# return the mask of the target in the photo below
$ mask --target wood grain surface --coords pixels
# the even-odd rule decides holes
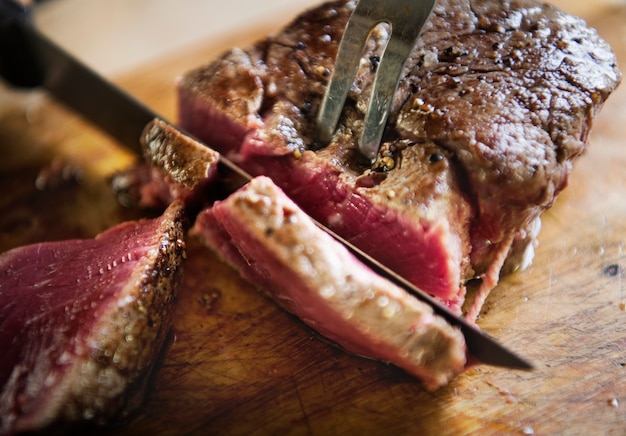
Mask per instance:
[[[626,86],[622,86],[607,102],[592,131],[588,152],[576,164],[568,187],[545,217],[534,263],[528,270],[505,277],[489,298],[479,320],[480,327],[532,361],[537,367],[532,373],[482,366],[469,370],[435,393],[424,391],[420,383],[393,367],[347,354],[326,341],[251,287],[191,237],[189,241],[184,284],[176,310],[171,341],[154,375],[147,403],[132,420],[102,434],[132,435],[225,434],[268,435],[272,434],[321,435],[334,434],[533,435],[626,435],[626,302],[624,272],[626,263]],[[19,92],[2,87],[0,95],[0,251],[31,242],[90,236],[137,214],[118,205],[107,180],[115,170],[129,165],[133,158],[100,133],[52,101],[42,92]],[[170,119],[175,117],[174,78],[188,69],[210,60],[228,46],[250,42],[262,35],[260,30],[244,29],[216,43],[212,40],[198,41],[185,50],[156,59],[115,77],[118,83]],[[626,4],[600,1],[593,8],[582,2],[570,2],[568,8],[577,9],[616,49],[622,68],[626,68]]]

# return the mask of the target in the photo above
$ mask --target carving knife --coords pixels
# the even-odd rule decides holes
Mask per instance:
[[[152,110],[100,76],[63,50],[42,34],[32,25],[30,9],[10,0],[0,0],[0,74],[16,87],[43,87],[58,100],[100,128],[123,145],[140,154],[140,135],[146,125],[155,118],[166,121]],[[483,364],[526,370],[534,368],[528,361],[510,350],[463,318],[455,314],[432,297],[318,222],[320,227],[349,249],[357,257],[375,271],[431,306],[436,313],[461,330],[465,338],[469,354]],[[220,156],[219,171],[234,180],[241,186],[250,180],[251,176],[225,157]],[[178,130],[175,124],[168,123]]]

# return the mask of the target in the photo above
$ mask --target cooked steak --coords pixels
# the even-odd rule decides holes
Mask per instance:
[[[142,133],[140,140],[142,147],[144,162],[114,175],[112,181],[112,187],[122,204],[151,209],[164,209],[176,199],[186,202],[190,207],[204,200],[206,196],[206,189],[216,177],[219,154],[189,137],[162,120],[156,119],[147,125]]]
[[[322,230],[278,188],[267,177],[258,177],[241,189],[198,215],[193,231],[238,269],[245,278],[261,287],[280,304],[322,334],[354,353],[393,363],[420,378],[428,388],[436,388],[446,383],[465,367],[465,344],[462,334],[433,313],[430,307],[375,273],[360,262],[343,246]]]
[[[253,174],[267,174],[308,213],[459,312],[468,278],[483,277],[483,285],[468,315],[473,320],[489,290],[494,286],[508,256],[508,270],[528,264],[542,211],[549,207],[566,184],[574,159],[583,152],[594,115],[621,79],[613,52],[607,44],[581,20],[535,0],[487,1],[440,0],[405,66],[379,156],[373,167],[359,160],[356,146],[377,62],[389,36],[387,27],[379,25],[367,44],[339,126],[331,143],[321,148],[312,135],[314,120],[333,65],[339,41],[355,2],[339,1],[324,4],[299,16],[282,31],[246,49],[235,48],[214,61],[187,74],[179,83],[179,115],[182,126],[205,142],[233,158]]]
[[[120,224],[92,239],[41,243],[14,249],[0,255],[0,400],[0,434],[39,430],[53,423],[102,423],[132,412],[142,398],[142,386],[164,342],[170,323],[170,315],[179,281],[184,250],[183,237],[186,219],[180,202],[174,202],[160,218]]]
[[[466,354],[464,338],[460,332],[435,315],[430,307],[379,276],[358,261],[346,249],[323,231],[268,178],[258,177],[237,192],[201,211],[196,218],[194,231],[200,238],[240,271],[245,278],[264,289],[278,302],[316,330],[354,353],[394,363],[422,379],[427,387],[434,388],[446,383],[465,368]],[[218,156],[213,151],[177,132],[165,123],[158,121],[148,126],[142,139],[145,160],[150,163],[134,169],[150,168],[155,177],[151,183],[164,187],[168,194],[161,197],[188,200],[192,192],[210,202],[219,183],[212,183]],[[197,169],[178,176],[179,165],[170,164],[172,160],[192,163]],[[210,192],[199,189],[210,182]],[[305,267],[314,264],[315,269]]]

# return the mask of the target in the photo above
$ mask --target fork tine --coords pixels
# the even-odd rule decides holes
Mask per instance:
[[[316,121],[317,139],[324,144],[329,143],[335,130],[350,88],[357,70],[363,48],[371,29],[371,23],[363,20],[353,19],[358,17],[355,10],[348,23],[340,42],[333,72],[327,89],[323,97]]]
[[[410,14],[402,14],[399,10],[394,10],[391,19],[392,33],[379,62],[361,136],[359,140],[359,149],[362,155],[373,161],[377,157],[384,130],[403,67],[419,35],[435,4],[435,0],[426,0],[424,1],[413,1],[415,7]]]
[[[316,131],[317,139],[324,144],[329,142],[333,135],[351,85],[355,76],[364,45],[372,29],[382,21],[391,25],[391,36],[379,62],[365,119],[363,131],[359,143],[359,150],[364,156],[372,161],[376,158],[393,99],[404,64],[411,50],[434,6],[436,0],[359,0],[349,20],[339,47],[334,69],[327,89],[323,97],[316,121]]]

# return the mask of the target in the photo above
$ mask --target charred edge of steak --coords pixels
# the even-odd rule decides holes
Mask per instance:
[[[47,288],[48,279],[41,283],[38,275],[19,279],[24,292],[39,293],[36,311],[31,314],[20,309],[23,315],[9,316],[9,321],[0,322],[0,327],[6,335],[14,328],[23,339],[29,338],[30,343],[13,343],[11,357],[3,356],[2,369],[10,370],[0,393],[0,430],[9,433],[47,430],[54,424],[54,429],[72,429],[88,425],[107,425],[124,419],[136,411],[145,398],[145,383],[153,369],[171,325],[171,315],[177,292],[182,281],[182,262],[185,256],[184,236],[188,223],[182,204],[175,201],[159,219],[123,223],[99,235],[93,240],[79,240],[38,244],[2,254],[4,263],[13,256],[28,256],[32,247],[42,253],[49,249],[56,262],[66,262],[53,266],[67,268],[66,274],[52,279],[64,283],[59,289],[69,286],[73,281],[90,295],[80,295],[80,300],[64,302],[67,296],[61,295],[51,302],[41,292],[59,292],[56,287]],[[101,259],[93,259],[85,265],[73,265],[72,260],[53,254],[81,250],[85,242],[89,245],[88,252],[95,250]],[[129,244],[126,258],[108,256],[107,247],[116,247],[123,239]],[[130,276],[121,273],[125,281],[119,284],[107,274],[131,264]],[[8,303],[12,312],[31,301],[25,297]],[[67,304],[65,311],[59,314],[57,304]],[[102,262],[109,264],[98,272],[96,266]],[[73,325],[75,319],[82,319],[84,323]],[[34,317],[24,321],[21,316]],[[6,362],[10,357],[17,362]]]
[[[144,158],[155,167],[160,168],[171,182],[187,190],[193,190],[202,181],[214,177],[219,154],[213,150],[192,139],[162,120],[155,119],[147,125],[141,137],[141,142],[144,152]]]
[[[102,332],[109,328],[109,333],[97,338],[98,348],[91,354],[90,359],[82,364],[80,370],[82,380],[71,388],[71,397],[65,406],[64,417],[69,422],[83,420],[101,425],[109,424],[113,420],[121,420],[135,412],[144,400],[145,392],[145,380],[150,374],[170,328],[172,312],[178,291],[182,283],[182,263],[185,257],[185,230],[187,226],[187,217],[179,201],[171,204],[161,218],[162,224],[158,232],[162,235],[156,247],[141,261],[142,267],[137,268],[136,274],[128,284],[128,294],[135,299],[132,303],[119,308],[110,319],[103,319],[100,328],[95,327],[94,332]],[[110,385],[102,382],[111,379]]]
[[[427,388],[434,389],[447,383],[455,375],[464,370],[466,359],[466,348],[462,333],[433,313],[430,307],[375,273],[361,263],[344,247],[323,231],[267,177],[257,177],[243,188],[199,215],[193,230],[206,244],[212,247],[241,273],[245,278],[263,289],[279,304],[316,330],[349,351],[360,355],[392,363],[421,379]]]

